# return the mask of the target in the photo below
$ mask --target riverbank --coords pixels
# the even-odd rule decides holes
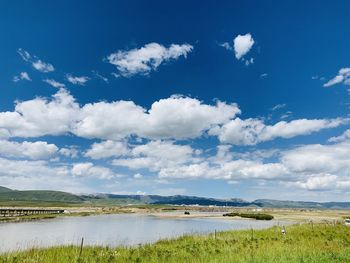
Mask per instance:
[[[350,228],[340,224],[304,224],[286,227],[286,235],[281,235],[281,228],[275,227],[263,230],[227,231],[209,235],[194,235],[186,236],[173,240],[163,240],[151,245],[129,248],[83,247],[82,252],[79,246],[56,247],[47,249],[32,249],[28,251],[0,255],[0,262],[64,262],[151,262],[256,262],[350,262]]]
[[[290,221],[303,223],[311,221],[315,223],[329,223],[342,222],[346,218],[350,218],[350,210],[336,210],[314,209],[292,209],[262,208],[264,209],[248,208],[218,207],[198,206],[180,206],[158,205],[133,205],[131,206],[99,207],[98,206],[78,207],[29,207],[32,209],[62,209],[66,211],[62,214],[45,214],[11,217],[0,217],[0,223],[11,222],[31,221],[34,220],[51,219],[64,216],[84,216],[108,214],[122,214],[126,213],[145,214],[155,216],[161,218],[209,218],[226,219],[230,220],[230,218],[224,218],[222,214],[235,212],[242,213],[264,213],[272,215],[275,220],[286,221]],[[190,215],[183,213],[186,211],[190,212]],[[235,217],[236,219],[240,217]]]

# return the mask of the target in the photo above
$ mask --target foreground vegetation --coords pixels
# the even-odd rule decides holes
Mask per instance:
[[[1,255],[0,262],[93,262],[201,262],[313,262],[317,263],[328,262],[350,262],[350,228],[342,225],[322,224],[306,224],[286,227],[287,234],[282,236],[280,227],[275,227],[265,230],[254,231],[250,230],[222,232],[206,236],[186,236],[173,240],[164,240],[152,245],[147,245],[131,248],[84,247],[81,253],[79,246],[69,246],[44,249],[34,249],[27,251]]]

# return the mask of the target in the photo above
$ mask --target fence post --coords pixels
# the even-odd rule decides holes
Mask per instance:
[[[80,249],[79,258],[81,257],[83,248],[84,238],[85,237],[82,237]]]

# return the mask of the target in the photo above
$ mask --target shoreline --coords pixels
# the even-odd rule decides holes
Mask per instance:
[[[186,206],[182,207],[174,206],[156,206],[148,205],[146,206],[129,206],[107,207],[45,207],[45,209],[51,208],[54,209],[62,209],[66,211],[61,214],[44,214],[24,216],[6,217],[0,217],[0,223],[23,222],[27,221],[46,220],[62,217],[67,217],[74,216],[78,217],[83,216],[101,215],[110,214],[130,214],[151,215],[160,218],[177,218],[182,219],[205,218],[225,220],[229,220],[233,218],[242,220],[246,220],[244,218],[236,217],[223,217],[224,213],[232,212],[265,213],[273,215],[275,220],[290,221],[301,223],[309,222],[320,223],[333,223],[341,221],[346,217],[350,217],[350,210],[329,210],[307,209],[287,209],[267,208],[259,209],[259,210],[252,208],[241,208],[227,207],[223,208],[219,207],[208,207]],[[189,216],[184,214],[185,210],[189,212]],[[33,209],[41,207],[30,207]]]

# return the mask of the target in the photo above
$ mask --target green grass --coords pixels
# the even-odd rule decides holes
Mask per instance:
[[[223,232],[208,236],[186,236],[173,240],[164,240],[152,245],[148,245],[132,248],[84,247],[80,258],[79,253],[80,248],[75,246],[57,247],[46,249],[34,249],[27,251],[8,254],[0,256],[0,262],[68,262],[99,262],[103,263],[112,262],[164,262],[168,263],[187,262],[191,263],[208,262],[243,262],[279,262],[312,262],[316,263],[335,262],[350,262],[350,228],[342,225],[296,225],[287,227],[287,235],[281,236],[281,229],[276,227],[265,230],[254,231],[250,230]]]

